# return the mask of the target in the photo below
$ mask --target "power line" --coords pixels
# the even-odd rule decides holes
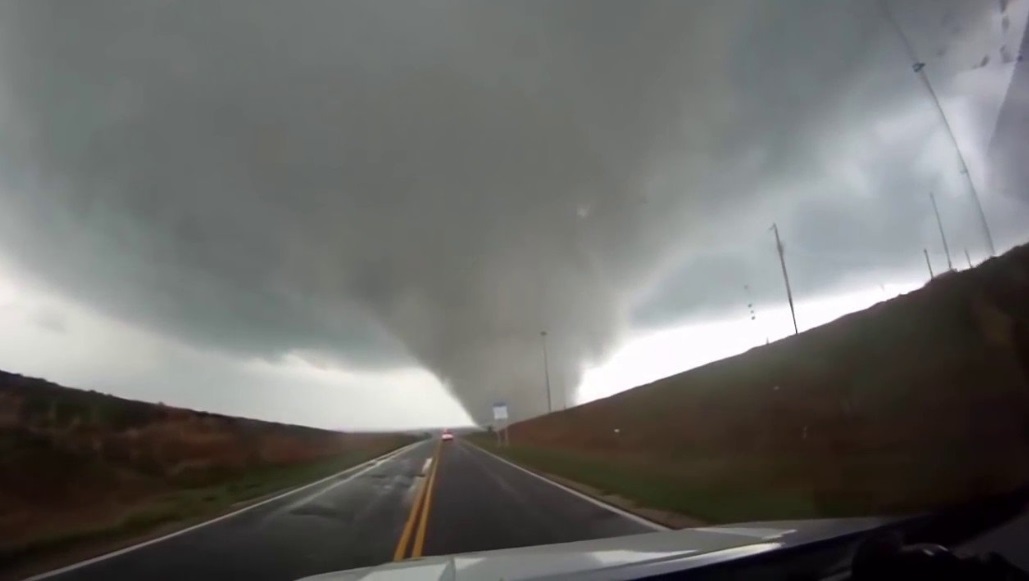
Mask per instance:
[[[748,303],[747,304],[748,311],[750,316],[750,320],[756,320],[756,314],[753,300],[749,284],[745,284],[744,287]]]
[[[801,249],[791,246],[791,255],[795,256],[799,256],[822,261],[824,263],[830,262],[834,264],[845,264],[864,267],[871,266],[881,266],[882,262],[882,257],[872,257],[862,254],[830,253],[822,252],[817,252]]]
[[[963,154],[950,123],[935,91],[925,71],[926,63],[919,61],[915,52],[907,37],[889,9],[885,0],[880,0],[880,6],[885,15],[888,22],[892,25],[903,44],[911,62],[913,70],[920,78],[934,104],[948,136],[958,157],[962,173],[965,177],[982,225],[990,256],[994,256],[996,252],[992,236],[983,207]]]

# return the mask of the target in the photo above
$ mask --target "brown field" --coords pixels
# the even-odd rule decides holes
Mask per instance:
[[[510,432],[512,447],[501,452],[539,470],[570,478],[602,492],[628,498],[642,506],[673,511],[712,522],[915,511],[1008,490],[1029,483],[1029,246],[1022,246],[966,272],[944,274],[921,289],[776,343],[582,406],[513,425]]]
[[[83,545],[144,534],[158,526],[206,516],[228,509],[241,502],[309,481],[377,456],[414,440],[408,436],[383,434],[351,434],[237,418],[121,399],[93,392],[70,389],[36,379],[0,372],[0,570],[75,549]]]

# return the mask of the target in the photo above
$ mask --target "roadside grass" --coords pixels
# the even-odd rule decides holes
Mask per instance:
[[[395,446],[356,450],[308,464],[285,466],[268,466],[251,470],[241,477],[219,485],[194,488],[185,488],[151,498],[141,503],[124,508],[110,521],[68,528],[6,546],[0,545],[0,567],[5,569],[85,545],[120,542],[146,534],[161,526],[175,524],[177,528],[198,523],[228,511],[243,503],[288,490],[355,466],[400,447],[407,442],[397,442]]]
[[[737,456],[699,457],[686,455],[673,458],[515,445],[501,448],[491,436],[480,434],[469,437],[475,444],[524,467],[589,487],[596,495],[614,495],[638,508],[669,512],[709,524],[755,521],[903,514],[939,509],[971,498],[1006,493],[1025,482],[1018,474],[984,480],[973,473],[962,473],[976,453],[983,457],[982,449],[954,444],[945,448],[947,453],[871,450],[840,455],[834,458]],[[1010,454],[1005,450],[995,454],[998,462]]]
[[[561,477],[593,488],[604,494],[613,494],[633,502],[640,507],[672,512],[713,524],[768,519],[808,518],[819,513],[813,502],[803,492],[762,487],[758,481],[743,485],[737,480],[730,484],[710,475],[691,474],[687,471],[663,469],[646,463],[595,457],[582,453],[517,446],[499,447],[491,437],[477,436],[471,438],[474,443],[493,453],[538,472]]]
[[[971,500],[1009,493],[1029,484],[1029,245],[1025,244],[967,271],[942,274],[919,289],[782,340],[605,398],[511,424],[507,428],[513,447],[497,449],[486,433],[474,439],[481,445],[520,464],[639,504],[713,522],[903,514],[936,510]]]

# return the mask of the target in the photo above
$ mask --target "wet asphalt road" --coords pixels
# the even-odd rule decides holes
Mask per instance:
[[[506,463],[470,444],[456,440],[443,445],[430,510],[424,555],[437,555],[557,543],[651,532],[655,530],[569,493],[525,471]]]
[[[580,540],[647,532],[653,529],[583,499],[504,462],[461,440],[441,444],[436,440],[422,442],[368,466],[358,467],[317,485],[207,525],[118,555],[44,577],[56,581],[163,579],[245,579],[249,581],[288,580],[320,573],[373,565],[393,560],[398,552],[405,556],[435,555]],[[439,451],[435,469],[421,475],[425,462]],[[428,518],[423,526],[418,521],[427,508]],[[402,550],[398,551],[401,537],[406,537]]]

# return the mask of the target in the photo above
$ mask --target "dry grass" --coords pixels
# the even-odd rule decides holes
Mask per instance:
[[[309,481],[385,453],[413,440],[408,436],[384,434],[350,434],[229,417],[137,402],[58,386],[0,371],[0,564],[11,566],[90,543],[138,535],[165,524],[200,518],[223,511],[234,504]]]
[[[1021,247],[968,272],[945,274],[922,289],[785,340],[583,406],[513,425],[510,438],[519,445],[508,453],[524,463],[638,500],[643,504],[716,521],[897,512],[926,509],[1011,489],[1029,481],[1029,247]]]

